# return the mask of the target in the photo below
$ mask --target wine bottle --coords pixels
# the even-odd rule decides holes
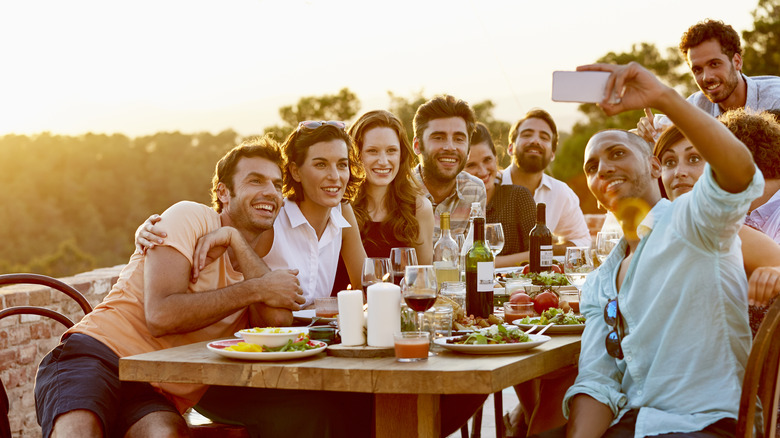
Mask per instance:
[[[434,246],[433,257],[438,286],[439,290],[444,281],[460,281],[459,258],[460,256],[457,242],[452,237],[450,227],[450,212],[443,212],[440,216],[440,223],[441,235]]]
[[[493,311],[494,267],[494,259],[491,251],[485,241],[484,232],[485,218],[478,217],[473,220],[474,228],[474,242],[466,256],[466,313],[478,317],[487,318]]]
[[[529,256],[530,262],[530,272],[538,273],[544,271],[550,271],[551,269],[553,255],[552,234],[546,225],[546,205],[543,203],[537,203],[537,221],[535,227],[529,232],[530,242]]]
[[[463,245],[460,249],[460,254],[459,267],[463,272],[465,269],[465,261],[466,255],[472,246],[473,242],[473,236],[474,232],[473,227],[473,222],[474,218],[482,216],[481,204],[478,202],[473,202],[470,209],[468,226],[465,232],[464,241]]]

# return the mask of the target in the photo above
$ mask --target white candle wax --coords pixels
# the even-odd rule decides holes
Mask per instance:
[[[383,347],[394,347],[394,342],[393,334],[400,331],[401,327],[400,322],[400,314],[401,292],[400,287],[392,283],[386,283],[382,282],[368,286],[367,291],[368,313],[367,321],[368,341],[368,346]]]
[[[344,290],[337,293],[338,306],[339,310],[339,331],[342,345],[349,346],[365,345],[366,341],[363,328],[365,323],[363,309],[363,298],[361,290]]]

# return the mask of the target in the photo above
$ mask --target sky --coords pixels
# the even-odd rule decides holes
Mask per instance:
[[[420,92],[427,97],[445,92],[475,104],[489,98],[495,105],[494,117],[512,123],[533,107],[548,109],[564,132],[581,118],[574,103],[555,103],[550,100],[551,75],[554,70],[573,70],[577,65],[590,63],[609,52],[624,52],[640,42],[652,42],[661,50],[677,46],[681,35],[691,25],[706,18],[722,19],[740,32],[751,28],[757,0],[552,1],[502,0],[396,0],[392,1],[300,0],[224,0],[44,1],[3,1],[0,15],[0,135],[50,132],[54,134],[120,133],[133,137],[164,131],[190,133],[234,130],[243,136],[262,133],[264,127],[280,123],[278,108],[296,103],[300,97],[334,94],[346,86],[361,100],[360,112],[389,107],[388,91],[408,99]]]

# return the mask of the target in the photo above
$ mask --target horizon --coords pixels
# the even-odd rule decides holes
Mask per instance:
[[[706,18],[721,19],[739,32],[754,28],[751,13],[758,3],[737,6],[729,0],[679,2],[660,0],[648,5],[609,0],[597,6],[569,0],[548,5],[521,1],[497,1],[484,4],[466,0],[418,2],[403,0],[381,10],[365,2],[306,0],[279,2],[246,0],[218,3],[201,0],[117,4],[86,0],[61,3],[51,0],[0,5],[0,15],[5,17],[0,36],[16,43],[3,49],[8,68],[0,93],[0,134],[35,135],[47,132],[53,135],[122,134],[132,138],[164,132],[217,133],[230,129],[242,136],[261,134],[264,128],[280,123],[278,108],[296,103],[301,97],[333,94],[346,86],[362,101],[359,113],[389,106],[388,91],[407,99],[420,92],[427,97],[447,92],[471,103],[492,100],[494,118],[512,123],[533,107],[542,107],[552,114],[562,131],[569,132],[574,122],[585,119],[575,104],[550,101],[551,72],[590,63],[609,52],[626,52],[641,42],[654,43],[660,52],[676,46],[682,33],[691,25]]]

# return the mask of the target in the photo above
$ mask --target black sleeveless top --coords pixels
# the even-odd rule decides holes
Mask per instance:
[[[367,257],[389,257],[391,249],[395,247],[405,247],[409,245],[395,237],[389,223],[385,222],[368,222],[361,234],[362,241],[366,252]],[[340,257],[333,288],[330,296],[335,296],[340,290],[345,290],[350,283],[348,272],[344,263],[343,258]],[[362,285],[352,285],[352,289],[361,289]]]

